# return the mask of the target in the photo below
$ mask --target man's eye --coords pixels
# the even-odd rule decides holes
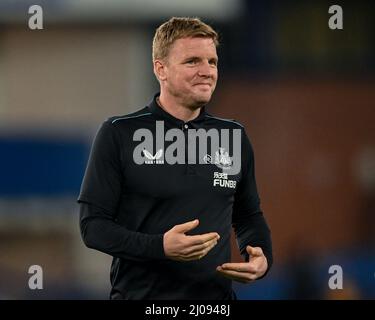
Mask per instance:
[[[187,63],[190,64],[195,64],[196,62],[196,60],[188,60]]]

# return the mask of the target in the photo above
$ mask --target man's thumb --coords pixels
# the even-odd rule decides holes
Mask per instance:
[[[259,251],[257,250],[258,249],[251,246],[249,244],[246,248],[248,254],[252,256],[254,256],[259,255]]]
[[[196,219],[195,220],[187,222],[183,224],[177,225],[175,226],[175,230],[180,233],[185,233],[195,228],[199,225],[199,221],[200,220]]]

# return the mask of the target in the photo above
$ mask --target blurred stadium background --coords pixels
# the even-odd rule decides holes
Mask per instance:
[[[272,230],[275,264],[268,277],[251,285],[234,285],[240,299],[375,299],[375,54],[374,1],[275,1],[213,0],[208,1],[126,0],[50,0],[0,0],[0,299],[108,299],[110,257],[84,247],[79,234],[77,197],[93,137],[100,123],[109,116],[125,114],[144,106],[159,87],[152,73],[151,42],[155,27],[171,16],[198,16],[214,26],[221,34],[219,84],[209,110],[219,116],[237,119],[245,125],[255,150],[257,180],[264,211]],[[328,7],[333,4],[343,5],[345,29],[333,31],[328,28]],[[28,7],[36,3],[44,9],[44,30],[28,29]],[[44,290],[28,289],[28,267],[35,264],[42,266],[44,273]],[[332,291],[328,287],[330,265],[341,265],[344,273],[344,289]],[[233,241],[233,260],[240,259]]]

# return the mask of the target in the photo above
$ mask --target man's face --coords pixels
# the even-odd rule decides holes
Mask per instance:
[[[163,82],[164,87],[170,95],[174,96],[179,103],[192,109],[198,108],[208,103],[215,89],[218,76],[218,72],[217,67],[218,59],[215,45],[212,39],[208,38],[183,38],[175,41],[172,45],[164,64],[164,70],[165,78]]]

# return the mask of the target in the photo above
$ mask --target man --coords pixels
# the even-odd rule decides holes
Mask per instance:
[[[247,283],[264,276],[272,263],[272,249],[269,229],[260,208],[254,173],[253,151],[243,127],[237,122],[213,117],[205,111],[205,105],[209,102],[218,78],[217,34],[210,26],[195,18],[172,18],[157,29],[153,42],[153,58],[154,72],[160,84],[160,94],[156,94],[149,105],[137,112],[125,116],[113,117],[104,122],[95,138],[79,197],[81,234],[86,245],[113,256],[111,271],[111,299],[233,299],[232,280]],[[230,263],[230,227],[233,226],[244,261],[240,263]],[[201,145],[192,147],[194,138],[208,132],[211,139],[203,142],[211,146],[211,153],[202,156]]]

